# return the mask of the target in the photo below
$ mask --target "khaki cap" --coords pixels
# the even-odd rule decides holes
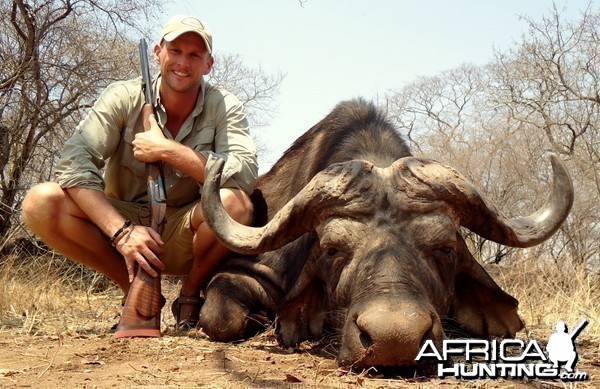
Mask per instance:
[[[171,18],[166,24],[161,35],[162,36],[161,41],[164,40],[171,42],[181,35],[188,32],[193,32],[202,37],[210,54],[212,54],[212,34],[208,26],[198,19],[196,17],[183,15],[178,15]]]

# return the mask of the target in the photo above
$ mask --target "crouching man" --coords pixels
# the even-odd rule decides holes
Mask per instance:
[[[229,214],[240,223],[250,224],[252,215],[252,205],[248,196],[254,188],[258,171],[255,146],[249,134],[247,119],[240,101],[229,92],[209,84],[202,78],[212,70],[213,62],[211,32],[203,22],[192,16],[176,16],[167,22],[153,51],[161,71],[153,81],[154,108],[157,118],[151,117],[152,129],[144,133],[141,112],[144,101],[140,78],[110,84],[65,145],[61,158],[56,167],[57,183],[39,183],[29,191],[23,203],[23,214],[26,224],[50,246],[71,259],[101,272],[113,281],[127,294],[137,264],[153,276],[158,275],[152,266],[167,274],[186,275],[179,297],[172,306],[177,326],[195,326],[198,321],[201,302],[199,295],[203,284],[228,253],[205,223],[200,203],[200,192],[204,179],[205,166],[212,154],[226,159],[221,192],[223,202]],[[149,217],[145,163],[163,161],[167,194],[167,222],[162,237],[149,227]]]

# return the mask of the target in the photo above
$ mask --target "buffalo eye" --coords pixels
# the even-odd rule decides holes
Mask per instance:
[[[340,261],[345,262],[345,258],[347,258],[347,251],[336,245],[332,245],[328,244],[321,247],[321,259],[329,264]]]
[[[320,278],[333,290],[339,281],[342,272],[348,263],[348,258],[349,254],[348,251],[338,246],[328,244],[321,247],[322,253],[318,260],[316,268]]]
[[[453,247],[445,246],[441,247],[434,250],[434,255],[439,258],[442,259],[447,260],[451,260],[455,258],[456,256],[456,251]]]

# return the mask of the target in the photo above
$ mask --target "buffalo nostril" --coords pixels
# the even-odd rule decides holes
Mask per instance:
[[[360,332],[359,339],[362,345],[365,349],[369,349],[370,347],[373,343],[373,341],[371,337],[366,331],[362,330]]]
[[[436,325],[436,317],[420,307],[409,306],[393,309],[377,306],[365,310],[358,315],[355,321],[356,329],[354,340],[356,349],[352,352],[362,357],[362,363],[385,366],[392,365],[409,365],[415,363],[414,359],[418,355],[419,351],[428,339],[438,340]]]

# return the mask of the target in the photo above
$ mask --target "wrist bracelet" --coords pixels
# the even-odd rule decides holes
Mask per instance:
[[[115,247],[115,242],[119,237],[128,227],[132,225],[132,222],[128,219],[127,218],[121,228],[117,230],[110,240],[110,242],[111,246]]]

